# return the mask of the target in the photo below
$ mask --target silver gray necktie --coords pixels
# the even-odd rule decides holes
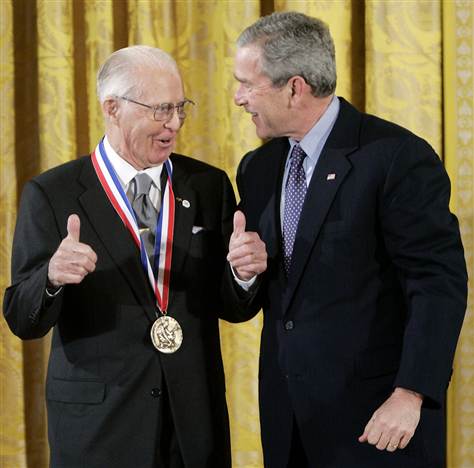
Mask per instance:
[[[133,197],[132,206],[136,216],[141,237],[144,243],[147,254],[150,259],[150,262],[153,266],[155,235],[158,213],[151,201],[149,195],[150,189],[153,182],[150,176],[145,173],[138,173],[132,181],[131,186]]]

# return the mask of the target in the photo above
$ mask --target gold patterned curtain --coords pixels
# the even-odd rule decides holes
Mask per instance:
[[[163,48],[175,57],[183,74],[187,94],[199,104],[179,136],[178,150],[224,168],[233,179],[238,161],[245,152],[259,144],[249,118],[231,102],[235,86],[232,77],[234,43],[239,31],[262,15],[275,11],[294,10],[320,17],[330,25],[335,40],[338,68],[338,94],[353,102],[358,108],[394,121],[425,137],[442,157],[452,181],[452,208],[459,217],[470,277],[474,277],[474,164],[473,95],[474,1],[465,0],[114,0],[0,0],[0,291],[9,285],[11,245],[19,196],[25,181],[46,169],[91,151],[103,132],[102,118],[95,94],[96,69],[111,52],[123,46],[142,43]],[[4,320],[0,318],[0,466],[42,468],[48,465],[44,392],[45,367],[49,350],[49,339],[22,342],[10,333]],[[231,426],[234,467],[262,467],[257,401],[257,361],[261,321],[260,317],[241,325],[221,324]],[[472,288],[471,298],[459,345],[449,395],[448,429],[448,467],[455,468],[474,467],[474,326]]]

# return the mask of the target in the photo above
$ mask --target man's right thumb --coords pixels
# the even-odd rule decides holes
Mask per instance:
[[[79,242],[80,234],[80,219],[78,215],[74,214],[73,214],[68,217],[67,223],[67,227],[68,237],[73,240],[77,242]]]
[[[246,225],[246,221],[245,216],[242,211],[236,211],[234,215],[233,224],[234,230],[233,230],[235,235],[237,235],[245,232]]]

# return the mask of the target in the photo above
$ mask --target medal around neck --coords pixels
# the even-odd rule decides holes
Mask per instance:
[[[153,344],[157,350],[163,353],[168,354],[176,352],[181,346],[183,339],[183,333],[180,325],[175,319],[167,315],[163,315],[156,319],[151,328],[151,337]]]
[[[166,181],[162,191],[163,192],[161,209],[158,217],[155,235],[154,264],[153,269],[140,234],[138,223],[134,211],[121,185],[117,175],[109,159],[102,139],[91,156],[92,162],[98,178],[110,202],[126,227],[130,232],[135,243],[139,249],[142,266],[149,279],[150,284],[155,294],[157,308],[164,314],[154,322],[151,331],[152,342],[156,349],[164,353],[173,353],[180,348],[183,338],[182,329],[176,320],[166,314],[169,302],[169,291],[171,271],[172,250],[174,233],[175,198],[172,186],[172,177],[173,169],[171,160],[166,160],[163,167],[166,172]]]

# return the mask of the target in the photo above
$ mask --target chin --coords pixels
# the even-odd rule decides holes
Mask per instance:
[[[265,140],[276,137],[275,136],[275,135],[270,132],[266,131],[258,131],[258,129],[256,133],[259,138]]]
[[[172,152],[173,151],[168,151],[164,152],[161,152],[157,154],[153,155],[153,156],[149,161],[151,165],[156,166],[161,164],[168,160]]]
[[[259,138],[264,139],[269,138],[270,136],[268,130],[257,127],[256,128],[256,133]]]

